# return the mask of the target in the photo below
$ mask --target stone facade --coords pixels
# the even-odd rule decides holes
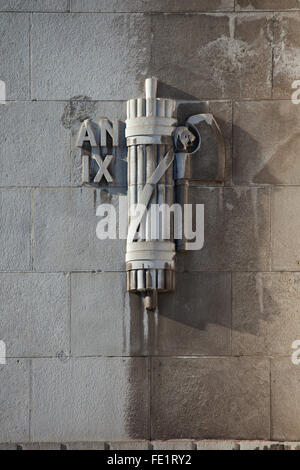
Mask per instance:
[[[155,449],[278,448],[278,441],[300,441],[300,367],[291,363],[293,341],[300,339],[300,212],[300,176],[299,139],[300,107],[291,103],[292,83],[300,79],[299,54],[300,1],[294,0],[199,0],[189,1],[97,0],[7,0],[0,2],[1,62],[0,80],[6,83],[7,103],[0,105],[0,339],[6,342],[8,363],[0,365],[0,439],[2,448],[151,448]],[[102,201],[118,205],[118,196],[126,194],[126,155],[119,153],[114,187],[83,187],[80,180],[80,160],[74,142],[81,120],[106,117],[126,119],[125,100],[141,95],[147,77],[156,76],[159,81],[159,96],[188,100],[207,100],[226,138],[226,178],[225,185],[190,182],[190,202],[205,203],[205,245],[201,251],[177,255],[177,292],[159,296],[160,313],[144,312],[137,296],[130,296],[126,291],[125,240],[99,241],[96,237],[96,206]],[[297,448],[298,444],[287,442],[285,448]]]
[[[9,443],[0,443],[0,450],[46,450],[50,451],[67,450],[85,450],[132,451],[139,451],[146,450],[154,452],[163,450],[170,451],[187,451],[188,455],[192,451],[213,451],[217,450],[228,451],[253,450],[258,451],[291,450],[295,451],[300,450],[300,443],[295,441],[286,442],[276,441],[243,441],[221,440],[203,440],[199,441],[185,440],[152,441],[140,440],[132,440],[130,441],[107,441],[87,442],[83,441],[77,442],[31,442]]]

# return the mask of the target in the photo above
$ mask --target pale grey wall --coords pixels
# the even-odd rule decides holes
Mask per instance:
[[[113,1],[109,0],[0,0],[0,79],[6,82],[8,103],[0,106],[0,297],[0,338],[7,343],[8,364],[0,366],[0,441],[46,441],[199,438],[300,440],[300,368],[291,363],[291,343],[300,337],[300,132],[300,108],[291,103],[291,83],[299,78],[300,2],[296,0]],[[118,155],[116,186],[108,193],[80,186],[80,161],[74,147],[74,136],[82,118],[113,117],[125,119],[124,100],[141,94],[145,77],[154,75],[159,78],[161,95],[189,99],[208,99],[226,138],[227,166],[225,187],[207,187],[198,183],[191,184],[190,201],[205,203],[205,245],[203,250],[178,257],[177,292],[160,297],[160,315],[142,313],[137,297],[129,298],[125,291],[124,241],[99,242],[95,233],[95,209],[100,201],[112,200],[117,206],[119,194],[126,194],[126,164],[122,150]]]

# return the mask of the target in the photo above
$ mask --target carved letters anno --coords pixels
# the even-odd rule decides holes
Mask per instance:
[[[103,177],[106,179],[107,183],[113,183],[113,178],[109,171],[109,166],[113,159],[113,155],[109,153],[113,147],[117,147],[119,144],[119,119],[114,119],[110,120],[106,119],[101,119],[98,124],[89,120],[85,120],[82,124],[77,139],[76,146],[81,148],[82,162],[82,183],[100,183]],[[91,179],[90,173],[91,159],[93,159],[99,168],[95,176]]]

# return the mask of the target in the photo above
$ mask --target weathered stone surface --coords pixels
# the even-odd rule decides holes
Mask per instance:
[[[35,194],[34,265],[35,270],[50,271],[119,270],[124,269],[125,240],[114,239],[99,240],[96,235],[96,227],[101,218],[96,216],[96,208],[101,203],[111,203],[118,207],[118,195],[112,196],[108,192],[95,190],[91,188],[56,189],[37,190]]]
[[[285,445],[287,444],[282,442],[266,441],[241,441],[240,444],[240,450],[244,451],[261,450],[265,451],[276,450],[290,450],[290,445]]]
[[[292,93],[297,90],[292,89],[293,82],[300,79],[300,67],[298,58],[300,43],[299,35],[300,21],[300,13],[293,12],[295,13],[281,13],[276,16],[274,23],[274,51],[273,92],[274,98],[284,98],[291,101]],[[296,89],[300,89],[298,85]]]
[[[17,445],[13,443],[9,443],[9,442],[7,443],[1,443],[0,446],[0,451],[5,450],[17,450]]]
[[[114,179],[110,186],[124,187],[127,186],[127,151],[125,139],[125,130],[126,106],[124,102],[111,102],[113,101],[96,102],[77,99],[66,104],[62,121],[64,126],[68,128],[72,128],[72,160],[73,164],[72,183],[76,185],[82,185],[82,166],[81,149],[76,147],[76,141],[83,119],[89,118],[96,124],[102,117],[116,118],[120,119],[120,146],[112,151],[115,157],[109,168]],[[226,149],[226,161],[225,182],[231,184],[232,162],[232,107],[231,102],[212,102],[208,103],[208,111],[214,114],[224,136]],[[199,173],[203,181],[207,175],[212,173],[215,178],[216,173],[215,169],[218,163],[217,154],[212,148],[212,154],[202,155],[199,164]],[[199,102],[187,105],[181,102],[180,107],[185,106],[189,111],[189,115],[199,113]],[[162,88],[158,93],[163,96],[165,92],[163,84],[157,85]],[[105,179],[101,180],[100,187],[107,187]],[[205,137],[202,133],[202,146],[205,146]],[[108,149],[104,149],[104,156]]]
[[[100,100],[110,99],[115,100],[126,99],[136,95],[142,89],[150,52],[150,19],[141,15],[107,14],[100,15],[86,14],[34,14],[32,30],[32,77],[33,97],[39,99],[69,99],[75,96],[81,95]],[[74,81],[74,70],[76,70],[76,78]]]
[[[133,294],[126,293],[126,272],[119,273],[72,273],[71,295],[72,299],[71,309],[72,321],[71,335],[72,339],[72,354],[79,356],[94,356],[105,355],[112,356],[147,355],[153,350],[151,330],[152,316],[145,311],[141,297]]]
[[[272,228],[272,261],[273,269],[278,270],[299,270],[300,262],[300,240],[299,236],[300,226],[300,187],[278,187],[273,189],[271,202],[272,220],[271,224]]]
[[[232,103],[228,101],[217,101],[177,100],[176,105],[176,112],[179,126],[184,126],[188,117],[198,114],[205,113],[212,113],[215,118],[224,138],[225,146],[225,184],[231,184],[232,174]],[[210,127],[203,123],[198,127],[201,137],[201,143],[200,150],[193,156],[193,166],[191,172],[191,178],[197,181],[201,181],[204,185],[216,185],[216,177],[218,173],[218,149],[217,140],[213,132]],[[161,97],[168,93],[164,84],[159,82],[158,85],[158,93]]]
[[[269,188],[245,188],[241,187],[229,188],[204,188],[189,185],[189,203],[196,204],[204,204],[204,226],[205,230],[204,245],[202,250],[185,252],[178,257],[177,266],[183,265],[187,271],[242,270],[248,271],[263,270],[268,270],[270,262],[270,229]]]
[[[148,74],[156,76],[160,81],[165,83],[164,90],[171,97],[206,99],[249,98],[271,98],[271,83],[272,55],[269,30],[271,26],[272,16],[268,14],[246,15],[231,16],[227,15],[172,15],[155,16],[152,20],[153,36],[152,54]],[[184,41],[181,34],[174,34],[175,31],[186,31]],[[176,50],[174,54],[169,53]]]
[[[159,313],[153,318],[153,353],[161,355],[196,355],[200,354],[211,355],[225,355],[230,354],[231,347],[230,343],[231,331],[231,277],[229,273],[176,273],[176,289],[174,293],[159,295]]]
[[[55,442],[51,443],[35,442],[25,442],[27,443],[22,443],[17,445],[17,450],[30,450],[28,451],[37,450],[39,451],[42,450],[50,451],[55,450],[62,450],[61,448],[61,444]]]
[[[105,450],[106,448],[105,442],[70,442],[68,443],[61,444],[62,450]]]
[[[11,13],[3,13],[0,17],[0,29],[1,43],[0,47],[1,63],[1,75],[0,79],[5,82],[6,88],[6,99],[10,100],[15,99],[29,99],[29,33],[30,23],[28,14],[22,14],[18,15]],[[1,104],[0,108],[6,105]]]
[[[201,440],[196,443],[197,449],[199,451],[204,451],[225,450],[223,451],[239,450],[239,442],[235,441],[219,440]]]
[[[283,444],[284,446],[284,450],[294,450],[299,451],[300,449],[300,443],[295,441],[290,441],[292,442],[286,441],[284,443],[280,442],[278,443],[278,447]],[[273,449],[274,448],[270,449],[273,450]]]
[[[233,278],[233,294],[232,341],[233,355],[258,355],[289,354],[291,350],[291,345],[295,338],[295,333],[300,327],[300,273],[234,273]]]
[[[299,148],[300,143],[299,130],[300,120],[298,107],[287,101],[264,101],[260,102],[237,102],[234,106],[234,114],[235,118],[234,127],[234,184],[300,184],[300,171]]]
[[[149,412],[148,379],[148,363],[146,358],[74,358],[64,362],[54,359],[34,359],[33,364],[33,381],[32,440],[43,441],[78,441],[82,440],[93,441],[131,439],[137,438],[144,439],[148,437],[148,416]]]
[[[266,439],[269,435],[269,399],[269,361],[264,359],[238,358],[224,358],[220,359],[202,358],[158,358],[153,360],[152,405],[152,435],[157,439],[208,438],[213,435],[217,438],[236,439],[242,438],[255,439]]]
[[[245,10],[272,10],[270,11],[277,10],[287,10],[300,9],[300,0],[236,0],[236,11]]]
[[[113,183],[110,183],[110,187],[114,186],[121,187],[127,187],[127,149],[125,139],[126,103],[121,101],[104,101],[98,102],[79,100],[72,100],[66,105],[62,120],[64,127],[71,128],[72,134],[72,183],[76,185],[82,185],[82,164],[81,149],[76,147],[76,141],[83,119],[91,119],[96,125],[102,117],[111,119],[115,118],[120,120],[119,127],[119,146],[114,148],[112,153],[115,157],[109,167],[109,171],[113,178]],[[104,177],[100,183],[100,187],[108,187]],[[101,152],[105,151],[104,156],[107,154],[107,149],[102,148]]]
[[[70,339],[69,334],[69,280],[67,276],[62,274],[0,273],[0,298],[5,299],[0,305],[1,327],[1,338],[6,342],[6,355],[13,357],[54,356],[62,351],[67,354],[69,350]]]
[[[31,191],[26,189],[0,189],[0,196],[0,271],[10,270],[21,271],[30,269],[31,261],[31,244],[30,240],[31,234]]]
[[[229,102],[215,102],[211,101],[209,104],[209,110],[214,116],[220,128],[224,138],[225,144],[226,155],[225,168],[225,184],[231,184],[232,176],[232,104]]]
[[[126,326],[129,322],[130,312],[125,297],[127,297],[126,290],[126,273],[73,273],[71,287],[72,297],[71,311],[72,321],[72,353],[79,356],[106,355],[110,356],[115,355],[121,355],[130,352],[130,345],[126,345],[124,339],[126,339]]]
[[[110,451],[111,450],[149,450],[151,444],[147,441],[120,441],[118,442],[112,442],[108,443]]]
[[[82,12],[86,11],[93,12],[156,12],[186,12],[209,11],[218,11],[233,10],[234,6],[234,0],[190,0],[187,2],[183,2],[180,0],[164,0],[163,2],[159,0],[150,1],[144,0],[71,0],[71,11],[75,11]]]
[[[0,400],[1,404],[0,427],[0,442],[13,442],[29,440],[29,397],[30,393],[29,389],[30,385],[30,360],[7,359],[6,364],[0,365]]]
[[[299,365],[294,365],[291,360],[291,356],[279,358],[273,358],[271,362],[271,420],[272,424],[271,439],[288,440],[300,440],[300,424],[299,420],[300,406],[300,391],[299,387],[300,373],[300,369]],[[295,331],[295,339],[299,339],[299,335]]]
[[[167,441],[152,441],[151,443],[153,446],[153,450],[195,450],[195,446],[192,440],[169,440]]]
[[[1,0],[0,11],[30,11],[28,12],[37,11],[45,11],[49,12],[58,11],[68,11],[68,0]]]
[[[70,184],[70,140],[69,131],[64,129],[60,121],[64,107],[63,103],[50,103],[25,102],[21,103],[10,103],[0,106],[0,126],[2,130],[0,137],[1,152],[0,161],[1,167],[0,186],[38,186],[42,185],[57,186]]]
[[[76,144],[77,135],[83,120],[88,119],[94,120],[96,122],[102,118],[119,119],[125,127],[126,111],[126,101],[92,101],[80,95],[79,97],[72,99],[68,102],[66,104],[62,118],[62,122],[65,128],[72,128],[72,146]],[[120,135],[120,146],[126,146],[124,135]],[[121,123],[120,129],[120,133],[124,132],[124,128]]]
[[[195,443],[190,440],[153,441],[143,441],[133,440],[131,441],[97,442],[88,442],[82,441],[78,442],[58,443],[37,442],[23,443],[0,443],[0,450],[109,450],[165,450],[197,450],[201,451],[206,450],[271,450],[300,450],[299,442],[291,441],[278,442],[276,441],[265,441],[261,440],[255,441],[250,441],[244,440],[240,441],[218,440],[201,440]]]
[[[300,444],[286,439],[300,439],[298,399],[298,366],[291,364],[292,344],[298,335],[300,243],[299,236],[300,170],[298,152],[299,107],[291,104],[292,82],[300,78],[298,54],[300,12],[278,12],[300,8],[300,0],[236,0],[237,14],[232,13],[234,0],[149,1],[81,0],[2,0],[0,11],[9,9],[18,13],[1,13],[0,25],[2,56],[1,80],[6,82],[9,102],[0,106],[1,149],[0,170],[0,338],[6,341],[8,356],[19,356],[0,367],[0,449],[108,449],[191,449],[200,438],[216,439],[197,442],[197,449],[300,449]],[[202,250],[178,255],[175,293],[159,295],[159,313],[144,312],[139,296],[126,294],[124,265],[125,241],[99,241],[96,236],[96,206],[101,202],[117,204],[117,197],[126,193],[126,164],[124,141],[117,151],[113,187],[102,186],[107,192],[81,186],[81,159],[74,140],[82,120],[103,117],[125,119],[125,99],[142,94],[145,77],[154,75],[159,78],[158,95],[186,100],[210,99],[209,110],[215,114],[224,134],[227,153],[225,189],[191,181],[190,202],[205,204],[205,244]],[[230,187],[232,168],[232,108],[235,119],[233,181],[238,187]],[[151,408],[149,394],[149,361],[154,361]],[[211,173],[210,148],[206,155],[207,171]],[[231,293],[233,300],[232,331],[230,335]],[[30,360],[21,357],[33,357],[33,379],[30,375]],[[271,439],[275,441],[243,441],[239,439]],[[270,394],[270,365],[272,361],[272,389]],[[254,187],[268,184],[288,187]],[[71,7],[75,13],[62,13]],[[74,357],[69,359],[70,344]]]

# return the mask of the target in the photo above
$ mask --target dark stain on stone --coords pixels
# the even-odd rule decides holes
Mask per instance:
[[[102,189],[101,189],[100,193],[100,197],[101,203],[106,203],[110,204],[112,200],[112,194],[110,194],[108,190]]]
[[[59,360],[63,362],[67,362],[69,359],[69,357],[63,350],[59,352],[56,355],[56,356]]]
[[[238,5],[243,8],[249,7],[250,5],[250,1],[248,0],[238,0]]]
[[[81,122],[88,118],[92,116],[95,110],[96,101],[92,101],[90,97],[83,95],[79,95],[71,98],[69,102],[65,106],[63,114],[61,118],[62,125],[67,129],[71,129],[72,125],[76,120]]]

